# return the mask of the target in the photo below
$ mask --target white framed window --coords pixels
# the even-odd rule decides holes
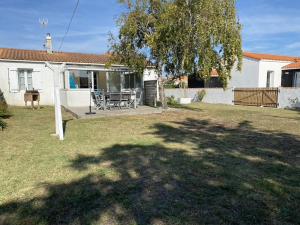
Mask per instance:
[[[30,69],[18,69],[18,81],[19,91],[24,90],[31,90],[33,89],[33,85],[32,72],[34,70]]]

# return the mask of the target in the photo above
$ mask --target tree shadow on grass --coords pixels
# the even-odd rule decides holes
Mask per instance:
[[[297,224],[300,220],[297,210],[299,209],[299,178],[300,174],[299,165],[299,157],[300,141],[298,137],[282,133],[269,133],[255,130],[249,121],[243,121],[238,127],[230,128],[203,120],[188,119],[184,121],[167,124],[156,124],[153,129],[154,134],[163,139],[163,144],[145,145],[115,145],[101,151],[96,156],[78,155],[71,163],[71,168],[80,171],[89,171],[90,167],[98,166],[97,172],[93,172],[87,176],[69,183],[53,184],[45,184],[47,192],[46,196],[36,197],[29,200],[10,202],[0,205],[0,224],[41,224],[45,225],[60,224],[78,224],[82,225],[101,224],[136,224],[140,225],[153,224],[189,224]],[[187,146],[186,150],[180,146]]]

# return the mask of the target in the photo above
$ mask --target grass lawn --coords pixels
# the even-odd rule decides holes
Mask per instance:
[[[54,109],[49,107],[34,111],[22,108],[10,108],[13,116],[6,120],[8,127],[4,132],[0,132],[0,225],[54,225],[58,224],[77,225],[113,225],[117,224],[140,225],[153,224],[157,225],[236,224],[262,224],[271,225],[300,224],[300,113],[296,111],[215,105],[195,104],[188,107],[192,110],[183,110],[156,115],[151,115],[85,120],[74,120],[68,114],[64,114],[66,129],[66,140],[62,143],[50,135],[54,130]]]

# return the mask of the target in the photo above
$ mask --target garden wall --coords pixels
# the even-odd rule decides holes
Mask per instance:
[[[300,88],[280,88],[279,96],[278,98],[279,108],[300,108]]]
[[[203,90],[205,90],[206,94],[203,100],[204,103],[219,104],[224,104],[233,105],[234,95],[233,89],[227,89],[225,90],[221,88],[191,88],[185,90],[186,96],[192,98],[196,102],[198,98],[198,93]],[[280,88],[279,94],[278,98],[279,108],[300,108],[300,88]],[[180,89],[165,89],[166,98],[173,96],[177,99],[185,96],[184,90]]]
[[[221,88],[190,88],[185,90],[185,94],[183,89],[165,89],[165,91],[166,97],[170,97],[173,96],[177,99],[181,97],[184,97],[186,92],[186,97],[192,98],[194,102],[198,100],[198,93],[202,91],[203,90],[205,90],[206,94],[204,97],[202,102],[214,104],[226,104],[233,105],[233,103],[234,93],[232,89],[227,89],[225,90]]]

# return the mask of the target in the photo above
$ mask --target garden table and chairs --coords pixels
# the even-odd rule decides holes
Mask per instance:
[[[92,98],[94,102],[94,104],[97,110],[103,110],[110,109],[108,110],[116,109],[120,109],[127,108],[125,109],[133,108],[137,108],[137,92],[132,90],[116,92],[108,92],[96,90],[92,92]]]

